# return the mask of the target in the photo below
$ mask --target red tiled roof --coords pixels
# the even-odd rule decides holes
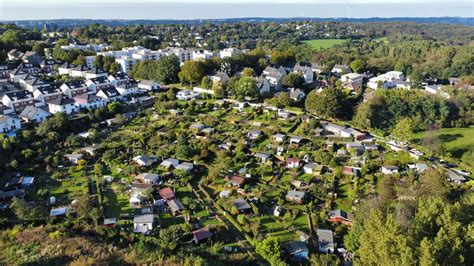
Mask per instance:
[[[170,199],[175,197],[174,193],[171,188],[164,188],[160,190],[159,189],[159,194],[161,198],[166,199]]]

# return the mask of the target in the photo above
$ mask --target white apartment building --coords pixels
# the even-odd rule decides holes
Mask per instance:
[[[241,52],[239,49],[235,48],[225,48],[219,52],[219,57],[222,58],[231,57]]]

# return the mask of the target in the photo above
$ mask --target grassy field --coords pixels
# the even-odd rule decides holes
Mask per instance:
[[[310,40],[304,41],[302,42],[308,44],[311,48],[316,49],[322,49],[329,48],[342,43],[346,42],[346,40],[340,39],[312,39],[314,40]]]
[[[373,41],[378,42],[382,42],[386,44],[389,43],[388,37],[382,37],[374,39],[373,40]]]
[[[439,137],[446,145],[447,150],[452,154],[452,156],[459,159],[470,166],[474,168],[474,162],[472,153],[474,150],[474,126],[467,128],[449,128],[441,129],[434,131],[429,132]],[[427,135],[427,132],[421,132],[413,135],[413,140],[418,143],[423,137]]]

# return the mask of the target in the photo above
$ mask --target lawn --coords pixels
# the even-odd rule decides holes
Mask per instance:
[[[347,41],[343,39],[314,39],[312,40],[303,41],[303,43],[305,43],[309,45],[312,49],[324,49],[332,47],[336,45],[342,44],[343,43]]]
[[[429,132],[437,136],[445,143],[447,150],[451,153],[453,157],[458,159],[465,163],[471,167],[471,169],[474,168],[474,126],[466,128],[446,128],[433,131]],[[421,132],[414,134],[412,140],[415,142],[419,143],[422,138],[428,134],[428,132]]]

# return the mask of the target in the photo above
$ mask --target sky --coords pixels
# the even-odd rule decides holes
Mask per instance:
[[[324,18],[333,17],[365,18],[370,17],[436,17],[449,16],[474,17],[474,0],[298,0],[294,1],[290,0],[0,0],[0,20],[68,19],[203,19],[209,19],[247,17],[320,17]]]

